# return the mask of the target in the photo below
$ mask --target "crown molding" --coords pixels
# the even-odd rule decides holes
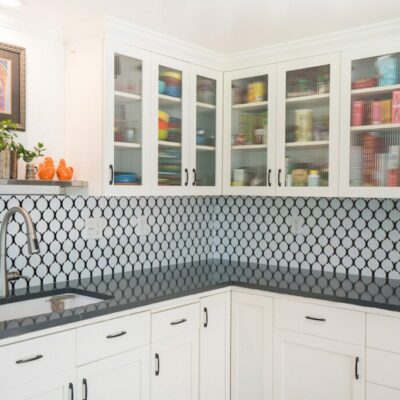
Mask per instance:
[[[39,18],[28,16],[20,12],[14,11],[0,7],[0,27],[3,28],[20,32],[44,39],[50,40],[54,40],[61,43],[63,42],[63,31],[61,26],[50,23]]]
[[[147,50],[156,53],[221,71],[224,63],[224,56],[220,53],[198,46],[192,44],[161,33],[137,26],[125,21],[109,16],[101,17],[64,27],[64,38],[67,43],[95,36],[102,36],[106,38]]]
[[[330,33],[293,41],[263,47],[225,55],[223,69],[227,71],[260,65],[280,62],[292,59],[348,50],[357,47],[374,44],[389,40],[391,41],[400,39],[400,19],[396,19],[381,23],[373,24],[355,28]]]

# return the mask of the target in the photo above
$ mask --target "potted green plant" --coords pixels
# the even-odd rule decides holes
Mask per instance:
[[[18,174],[18,160],[17,145],[15,141],[16,137],[15,129],[16,130],[18,125],[9,120],[2,120],[0,123],[0,179],[16,179]]]
[[[39,142],[35,147],[31,150],[26,149],[22,144],[18,144],[17,147],[18,158],[22,158],[26,162],[26,166],[25,179],[35,179],[36,173],[36,167],[33,163],[34,159],[43,156],[46,149],[43,144]]]

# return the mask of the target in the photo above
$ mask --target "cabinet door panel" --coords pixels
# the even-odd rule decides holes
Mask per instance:
[[[81,399],[86,398],[100,400],[108,400],[111,398],[115,400],[149,400],[150,396],[149,367],[149,346],[131,351],[83,366],[78,368],[78,392]]]
[[[274,400],[318,400],[322,399],[331,400],[363,400],[365,395],[365,376],[364,347],[329,340],[275,329],[274,342]]]
[[[342,134],[341,151],[344,156],[342,168],[341,194],[347,196],[384,197],[398,197],[400,192],[400,53],[398,45],[389,44],[377,47],[362,48],[357,51],[345,52],[342,57],[342,92],[341,130]]]
[[[21,385],[9,391],[0,392],[0,399],[3,400],[72,400],[76,394],[75,377],[75,371],[71,371],[56,375],[50,375],[44,379],[37,380],[31,383],[25,385]]]
[[[194,331],[187,334],[153,344],[152,349],[151,394],[152,400],[194,400],[198,399],[198,388],[199,362],[198,347],[199,339],[198,331]]]
[[[400,397],[400,391],[387,387],[369,383],[367,383],[366,388],[366,400],[398,400]]]
[[[339,135],[339,74],[340,68],[339,55],[333,55],[316,57],[285,63],[278,65],[278,127],[277,152],[278,156],[277,193],[284,195],[306,195],[317,196],[338,194],[338,174],[339,162],[338,157]]]
[[[225,83],[224,96],[224,175],[223,179],[224,193],[231,194],[261,195],[274,194],[275,142],[275,89],[276,83],[275,66],[254,68],[225,74],[224,79]]]
[[[231,375],[232,389],[232,400],[268,400],[272,399],[272,339],[273,317],[273,305],[271,299],[261,296],[232,292],[232,371]]]
[[[206,297],[201,299],[201,309],[203,317],[200,333],[200,400],[230,400],[230,293],[224,293],[218,295]]]

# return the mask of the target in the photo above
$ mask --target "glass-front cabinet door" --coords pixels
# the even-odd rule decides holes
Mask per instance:
[[[237,71],[225,74],[224,137],[224,193],[233,194],[266,195],[274,193],[275,141],[275,66]]]
[[[338,185],[338,166],[337,159],[339,139],[339,56],[335,55],[311,58],[289,62],[278,65],[278,118],[277,141],[277,194],[288,195],[322,196],[337,195]]]
[[[149,105],[149,57],[147,53],[130,47],[108,42],[106,49],[106,78],[105,98],[106,108],[104,152],[106,158],[105,167],[105,185],[107,194],[134,194],[145,193],[150,182],[149,176],[145,173],[144,168],[149,142],[148,137],[149,125],[148,121]]]
[[[158,193],[180,193],[179,188],[188,187],[190,178],[188,161],[189,131],[189,69],[187,64],[169,58],[153,56],[153,76],[156,86],[153,91],[157,93],[156,99],[153,103],[153,120],[156,128],[152,130],[155,137],[152,141],[156,145],[153,152],[154,156],[150,162],[155,164],[156,172],[156,189]]]
[[[361,195],[377,197],[398,197],[400,193],[400,45],[397,49],[392,47],[361,50],[359,52],[345,53],[343,57],[342,116],[342,141],[346,157],[344,161],[341,191],[341,195]]]
[[[221,192],[222,162],[222,74],[218,72],[191,65],[191,123],[190,156],[189,185],[192,186],[191,192],[198,194],[218,194]]]

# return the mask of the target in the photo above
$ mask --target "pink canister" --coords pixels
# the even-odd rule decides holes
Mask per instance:
[[[363,125],[364,104],[364,101],[353,101],[352,106],[352,126],[359,126]]]

